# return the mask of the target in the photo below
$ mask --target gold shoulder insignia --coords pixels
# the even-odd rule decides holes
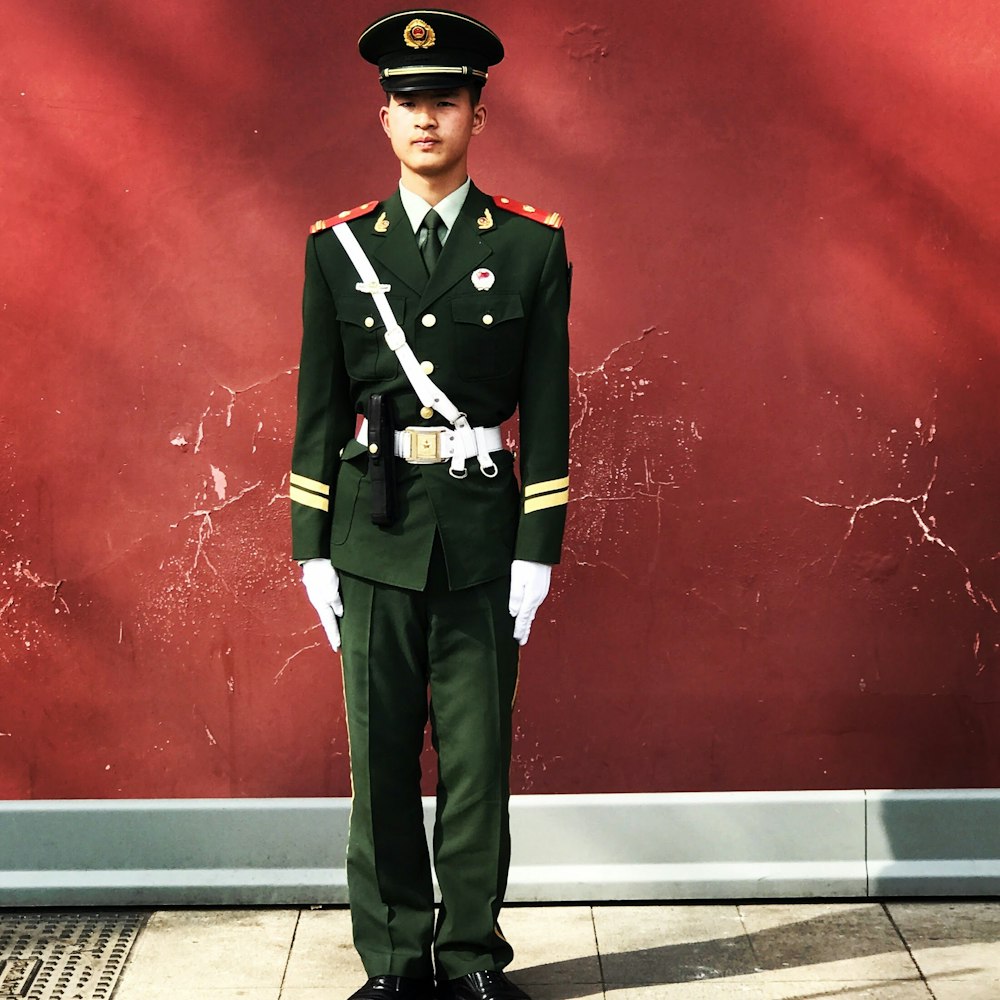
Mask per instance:
[[[376,201],[370,201],[352,209],[343,211],[329,218],[319,220],[310,227],[310,233],[315,234],[343,222],[347,222],[370,213],[380,204]]]
[[[522,216],[556,229],[561,228],[563,223],[563,216],[559,213],[539,209],[532,205],[519,202],[505,196],[494,196],[494,201],[497,206],[512,213]]]

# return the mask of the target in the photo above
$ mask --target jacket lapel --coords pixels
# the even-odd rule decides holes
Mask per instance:
[[[479,221],[493,202],[473,185],[470,189],[460,213],[445,243],[434,271],[423,291],[417,310],[424,310],[462,279],[468,279],[471,274],[493,251],[483,241]],[[416,256],[418,263],[422,264],[418,250]]]
[[[364,230],[357,231],[358,238],[366,252],[370,257],[380,262],[417,294],[423,291],[428,281],[425,267],[416,244],[416,240],[397,190],[394,194],[383,203],[378,214],[366,217]]]

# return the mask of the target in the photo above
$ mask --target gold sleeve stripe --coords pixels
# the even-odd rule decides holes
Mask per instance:
[[[524,496],[527,498],[538,494],[566,488],[569,484],[569,476],[560,479],[552,480],[526,486],[524,490]]]
[[[290,484],[301,487],[328,497],[330,493],[330,487],[323,483],[292,472],[290,475]]]
[[[557,493],[552,493],[525,501],[524,506],[524,513],[527,514],[540,510],[568,504],[569,490],[567,489]]]
[[[303,505],[324,511],[329,511],[329,499],[307,492],[291,485],[289,492],[290,499]]]

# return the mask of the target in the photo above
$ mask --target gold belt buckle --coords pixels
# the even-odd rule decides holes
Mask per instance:
[[[413,464],[434,464],[442,461],[440,450],[441,430],[424,430],[417,428],[412,428],[407,430],[409,437],[409,454],[408,463]]]

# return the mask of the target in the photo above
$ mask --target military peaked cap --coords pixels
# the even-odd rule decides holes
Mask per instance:
[[[388,93],[409,92],[421,90],[449,89],[471,83],[486,84],[489,67],[503,60],[504,50],[499,37],[483,23],[464,14],[441,9],[413,9],[390,14],[374,22],[362,32],[358,45],[362,57],[379,67],[381,87]]]

